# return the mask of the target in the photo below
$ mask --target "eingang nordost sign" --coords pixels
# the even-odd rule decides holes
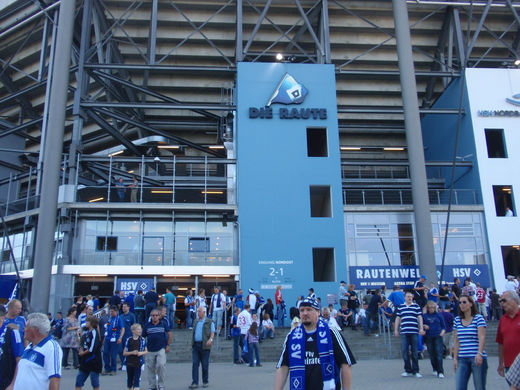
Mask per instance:
[[[276,103],[288,105],[293,104],[302,104],[308,93],[307,88],[295,80],[294,77],[286,73],[282,78],[274,92],[265,107],[249,107],[249,119],[272,119],[274,114],[271,104]],[[281,119],[314,119],[327,120],[327,108],[279,108],[277,115]]]

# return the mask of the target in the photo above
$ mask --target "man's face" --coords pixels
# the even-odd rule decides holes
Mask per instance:
[[[241,289],[238,290],[238,295],[243,295],[243,290]]]
[[[117,312],[116,310],[112,310],[111,308],[110,313],[112,317],[116,317],[117,316]]]
[[[152,311],[150,315],[153,324],[157,324],[159,321],[160,317],[159,317],[160,315],[158,311]]]
[[[506,313],[515,313],[516,310],[518,310],[518,306],[515,300],[511,299],[510,295],[508,292],[504,292],[506,293],[503,293],[499,301],[501,305],[501,306]]]
[[[197,310],[197,312],[199,320],[201,320],[205,317],[205,313],[204,308],[200,307]]]
[[[21,313],[22,307],[21,303],[16,301],[8,311],[9,315],[13,317],[17,316]]]
[[[25,339],[26,339],[30,342],[32,342],[38,338],[39,333],[37,329],[29,325],[31,324],[29,322],[24,329]]]
[[[93,313],[93,308],[92,306],[88,306],[87,311],[87,315],[92,315]]]
[[[405,300],[407,304],[411,304],[413,299],[413,295],[410,293],[406,293],[405,298]]]
[[[300,306],[300,317],[301,321],[304,325],[305,326],[314,326],[317,324],[319,316],[319,311],[318,311],[311,307],[307,306]]]
[[[258,318],[257,315],[258,314],[254,314],[252,315],[252,319],[255,323],[256,322]]]

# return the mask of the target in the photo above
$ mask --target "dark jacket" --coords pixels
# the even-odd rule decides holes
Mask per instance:
[[[211,327],[212,321],[211,319],[206,317],[204,320],[202,335],[202,345],[203,349],[207,349],[210,350],[212,344],[209,345],[211,346],[207,346],[207,342],[211,336]],[[195,336],[195,332],[199,319],[197,318],[194,323],[193,328],[192,337],[192,341],[194,344],[195,340],[194,338]]]
[[[87,332],[82,338],[80,343],[80,347],[84,350],[90,351],[84,355],[79,358],[80,366],[80,370],[86,373],[91,372],[101,373],[102,368],[101,345],[102,347],[101,337],[100,333],[98,329],[94,329]]]

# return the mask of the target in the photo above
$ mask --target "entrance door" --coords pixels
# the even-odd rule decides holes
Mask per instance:
[[[505,275],[511,275],[515,276],[520,274],[520,245],[516,245],[512,246],[501,246],[502,252],[503,260]]]

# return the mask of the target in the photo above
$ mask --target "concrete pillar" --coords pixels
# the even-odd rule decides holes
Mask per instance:
[[[46,136],[46,146],[44,151],[41,195],[34,256],[34,274],[30,302],[32,310],[47,313],[49,306],[51,275],[54,247],[54,240],[56,225],[58,192],[63,146],[63,140],[69,76],[75,5],[75,1],[61,1],[57,37],[57,49],[52,67],[53,76],[49,104],[48,129]]]
[[[421,127],[414,66],[407,8],[406,2],[402,0],[393,0],[393,7],[398,56],[404,113],[405,127],[412,188],[416,234],[418,261],[421,273],[427,276],[428,280],[437,283],[437,279],[430,210]]]

